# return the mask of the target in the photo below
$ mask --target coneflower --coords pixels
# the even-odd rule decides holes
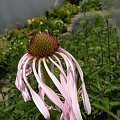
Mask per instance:
[[[20,60],[18,66],[18,70],[15,83],[16,87],[21,91],[23,98],[25,102],[30,101],[32,96],[32,98],[35,104],[45,119],[50,119],[50,110],[58,109],[61,110],[61,115],[60,120],[82,120],[79,103],[78,97],[76,76],[76,68],[78,71],[79,75],[82,82],[81,87],[81,94],[85,110],[89,115],[91,112],[91,106],[89,100],[88,94],[87,94],[83,77],[83,73],[81,68],[78,63],[72,55],[68,52],[62,48],[60,47],[58,42],[54,37],[47,33],[40,33],[40,32],[35,34],[29,42],[28,51]],[[28,76],[33,73],[36,79],[38,84],[38,88],[39,92],[38,93],[31,87],[29,83]],[[52,83],[55,85],[58,92],[52,88],[52,86],[46,84],[44,78],[42,66],[45,69],[47,74],[50,78]],[[47,104],[44,99],[45,96],[53,103],[55,104],[56,108],[52,107],[48,105]],[[60,71],[60,75],[59,80],[54,73],[54,68],[56,68]],[[52,64],[52,68],[50,68],[48,64]],[[60,95],[58,93],[59,91]],[[30,96],[31,93],[31,98]],[[60,98],[62,97],[63,99]]]

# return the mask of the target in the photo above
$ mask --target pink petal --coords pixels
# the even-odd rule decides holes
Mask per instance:
[[[24,64],[24,61],[27,59],[22,60],[20,63],[19,61],[19,64],[21,64],[19,67],[16,78],[15,84],[17,88],[21,91],[24,101],[26,102],[30,100],[30,96],[26,87],[25,86],[25,85],[22,79],[22,73],[23,71],[21,66],[25,65]],[[26,56],[25,54],[24,56]],[[22,62],[23,61],[23,64]]]
[[[20,60],[18,64],[18,70],[21,69],[22,65],[23,66],[25,60],[29,57],[28,53],[27,53],[24,55],[23,56]]]
[[[59,64],[62,68],[63,70],[62,64],[59,58],[55,55],[53,55],[56,60],[57,60]]]
[[[82,97],[84,105],[85,110],[88,115],[92,114],[91,113],[91,107],[88,95],[84,84],[82,86]]]
[[[63,53],[61,52],[56,52],[58,55],[59,53],[60,57],[61,55],[64,60],[66,64],[66,66],[71,66],[67,68],[67,71],[71,70],[74,78],[75,78],[76,74],[75,75],[75,70],[73,62],[71,62],[71,59]],[[71,65],[68,65],[69,64]]]
[[[66,76],[65,72],[61,72],[64,71],[60,59],[56,55],[53,55],[55,59],[57,60],[58,63],[59,63],[59,65],[61,67],[62,71],[60,72],[60,79],[62,86],[65,86],[65,89],[66,89],[67,76]],[[64,73],[64,74],[63,74]]]
[[[32,66],[30,65],[31,66],[27,69],[26,70],[26,76],[29,76],[32,72]]]
[[[66,75],[62,67],[57,64],[51,57],[49,57],[50,61],[59,69],[61,74],[60,75],[61,80],[60,78],[61,81],[61,84],[65,86],[66,84]]]
[[[38,94],[41,98],[44,102],[45,93],[43,89],[42,89],[40,85],[38,85],[38,90],[39,90]]]
[[[37,93],[33,90],[27,80],[26,73],[26,67],[30,59],[32,59],[32,57],[29,57],[25,62],[25,63],[23,67],[23,76],[24,80],[28,87],[30,91],[34,102],[39,110],[47,120],[48,118],[49,120],[50,116],[49,111],[48,110],[44,103]]]
[[[70,120],[76,120],[76,118],[74,112],[73,113],[72,108],[69,114],[70,114]],[[78,119],[81,120],[83,119]]]
[[[64,87],[63,87],[55,76],[55,75],[51,73],[45,61],[45,59],[43,59],[43,63],[46,70],[51,79],[58,89],[63,96],[67,101],[70,105],[71,102],[70,99],[67,93],[67,92]]]
[[[31,100],[30,96],[26,87],[25,86],[24,90],[21,90],[24,101],[26,102],[30,100]]]
[[[82,120],[82,115],[81,114],[79,105],[77,95],[77,89],[75,84],[73,84],[73,88],[72,99],[72,108],[74,113],[77,120]]]
[[[44,82],[44,78],[41,68],[41,59],[39,59],[38,64],[38,76],[41,78],[38,80],[41,80],[41,82]],[[42,89],[40,85],[38,85],[39,93],[40,97],[41,95],[42,100],[44,100],[45,93],[43,89]]]
[[[82,96],[84,107],[88,115],[89,114],[91,113],[91,106],[89,100],[89,99],[85,86],[83,77],[83,73],[81,68],[75,58],[68,52],[61,48],[59,48],[59,51],[63,52],[65,55],[66,53],[66,55],[71,57],[75,63],[81,78],[82,84]]]
[[[72,72],[70,71],[72,71],[69,63],[66,56],[64,55],[62,54],[64,53],[57,53],[62,56],[65,62],[67,69],[67,84],[66,88],[70,97],[71,97],[71,93],[72,89],[71,88],[72,76]]]
[[[82,116],[81,115],[78,101],[77,96],[76,79],[75,81],[75,71],[74,64],[70,58],[71,57],[68,57],[64,54],[60,52],[58,54],[62,56],[66,64],[67,68],[67,90],[71,98],[72,104],[69,106],[71,106],[71,110],[73,110],[74,111],[74,117],[78,120],[82,120]],[[73,115],[72,115],[70,114],[72,118],[73,116]]]
[[[47,108],[44,103],[40,98],[39,96],[33,89],[29,88],[34,102],[41,113],[44,115],[45,119],[50,119],[50,115],[48,110],[47,109]]]
[[[57,106],[63,110],[63,103],[62,102],[57,95],[52,89],[47,86],[42,82],[41,81],[36,71],[35,67],[35,63],[36,59],[34,59],[33,62],[33,71],[37,81],[46,94],[52,102],[56,104]]]
[[[61,71],[64,76],[65,78],[66,76],[66,75],[62,67],[55,62],[51,57],[49,57],[50,61]]]

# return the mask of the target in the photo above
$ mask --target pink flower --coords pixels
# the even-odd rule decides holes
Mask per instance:
[[[76,78],[76,70],[78,70],[80,78],[82,82],[81,86],[82,90],[82,98],[85,110],[89,115],[91,112],[91,106],[89,100],[88,94],[87,94],[83,77],[83,73],[81,68],[73,56],[68,52],[59,46],[59,44],[56,39],[47,33],[36,33],[30,41],[28,49],[28,51],[20,60],[18,66],[18,70],[15,83],[16,87],[21,91],[24,101],[26,102],[32,99],[37,107],[41,113],[45,118],[46,119],[50,119],[50,115],[49,111],[51,110],[60,109],[62,113],[60,119],[61,120],[82,120],[79,103],[78,100],[77,83]],[[47,75],[51,78],[51,82],[56,86],[58,92],[54,92],[57,90],[53,90],[50,86],[46,85],[43,74],[42,68],[43,66],[47,73]],[[38,93],[31,87],[29,83],[28,76],[33,73],[36,79],[38,84],[38,88],[39,92]],[[56,107],[48,106],[44,99],[46,95],[50,101],[55,104]],[[58,68],[60,75],[61,76],[57,77],[54,74],[54,69]],[[48,66],[51,64],[51,67]],[[58,93],[59,91],[60,95]],[[31,93],[31,98],[30,96]]]

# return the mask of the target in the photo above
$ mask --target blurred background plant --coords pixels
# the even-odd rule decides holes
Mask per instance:
[[[27,51],[27,47],[29,40],[35,32],[41,31],[44,32],[44,31],[48,32],[56,37],[62,47],[70,52],[77,60],[81,66],[83,70],[86,83],[86,87],[89,94],[92,107],[92,113],[89,117],[85,114],[84,110],[81,110],[85,120],[119,120],[120,118],[120,58],[119,54],[120,52],[120,37],[117,32],[118,28],[110,23],[108,16],[103,13],[101,8],[102,2],[99,0],[84,0],[80,3],[80,7],[74,4],[70,4],[68,1],[62,6],[57,9],[50,10],[46,13],[46,17],[32,18],[28,20],[28,24],[21,28],[17,26],[6,33],[0,35],[0,74],[1,80],[5,79],[7,82],[2,81],[0,84],[0,120],[45,120],[41,115],[38,110],[35,106],[32,101],[26,103],[24,102],[20,93],[15,87],[14,83],[17,69],[18,62],[22,55]],[[82,15],[78,20],[79,28],[78,30],[74,30],[71,34],[65,35],[62,33],[66,33],[68,24],[71,23],[71,19],[78,13]],[[55,119],[53,115],[57,114],[58,120],[60,115],[60,111],[55,112],[51,113],[53,120]],[[32,84],[35,84],[34,79]],[[82,105],[80,102],[81,107],[82,109]]]
[[[66,4],[61,7],[57,9],[51,9],[46,13],[48,18],[52,18],[56,19],[54,18],[60,19],[65,23],[70,23],[71,18],[80,11],[79,10],[79,9],[77,5],[73,4],[73,5],[68,2]]]
[[[95,10],[99,11],[97,10],[102,10],[102,5],[101,0],[83,0],[83,2],[81,2],[80,9],[81,12],[86,12],[90,11],[88,12],[93,11],[97,11]]]

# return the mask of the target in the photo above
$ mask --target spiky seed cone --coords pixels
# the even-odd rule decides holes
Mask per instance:
[[[37,33],[34,35],[30,41],[28,48],[28,53],[32,55],[33,56],[38,57],[36,58],[41,58],[45,57],[47,58],[48,56],[52,56],[57,50],[59,48],[59,44],[58,42],[54,37],[47,33],[43,32],[41,33]]]

